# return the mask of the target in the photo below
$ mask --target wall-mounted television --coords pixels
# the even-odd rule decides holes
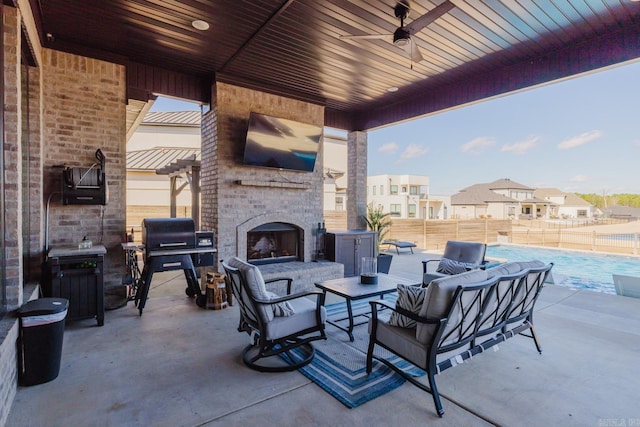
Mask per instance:
[[[267,115],[251,112],[249,122],[243,160],[243,165],[300,171],[313,172],[322,136],[322,127]]]

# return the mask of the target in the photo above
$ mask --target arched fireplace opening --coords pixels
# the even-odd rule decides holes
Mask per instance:
[[[301,261],[303,256],[302,251],[301,237],[303,234],[303,230],[293,224],[280,222],[271,222],[259,226],[252,229],[247,232],[247,254],[246,258],[251,264],[258,265],[296,261]]]

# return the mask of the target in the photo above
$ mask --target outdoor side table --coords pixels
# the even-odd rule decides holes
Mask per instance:
[[[349,335],[350,341],[354,342],[353,328],[362,323],[354,324],[354,317],[364,316],[368,318],[370,312],[361,313],[354,316],[351,302],[354,301],[378,296],[382,299],[385,294],[396,292],[398,284],[406,284],[407,280],[402,278],[382,273],[378,273],[378,284],[360,284],[360,276],[343,278],[328,280],[314,284],[325,293],[325,297],[327,292],[337,295],[345,299],[347,310],[347,317],[338,319],[326,319],[328,323],[344,331]],[[347,328],[338,322],[348,320]]]

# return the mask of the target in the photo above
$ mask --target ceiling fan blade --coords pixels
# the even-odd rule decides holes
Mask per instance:
[[[446,0],[446,1],[436,7],[423,15],[414,20],[409,24],[405,26],[405,30],[406,30],[412,35],[413,35],[420,31],[428,25],[455,7],[455,6],[450,0]]]
[[[368,35],[340,35],[339,38],[342,39],[388,39],[389,37],[393,37],[393,34],[372,34]]]
[[[414,63],[418,63],[422,61],[424,59],[422,55],[419,47],[416,42],[412,39],[410,43],[410,53],[411,59]]]

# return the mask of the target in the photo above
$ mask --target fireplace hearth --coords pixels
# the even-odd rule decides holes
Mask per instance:
[[[248,262],[257,265],[298,261],[302,261],[301,246],[301,242],[302,230],[293,224],[280,222],[271,222],[259,226],[252,229],[247,232],[247,254],[246,258]]]

